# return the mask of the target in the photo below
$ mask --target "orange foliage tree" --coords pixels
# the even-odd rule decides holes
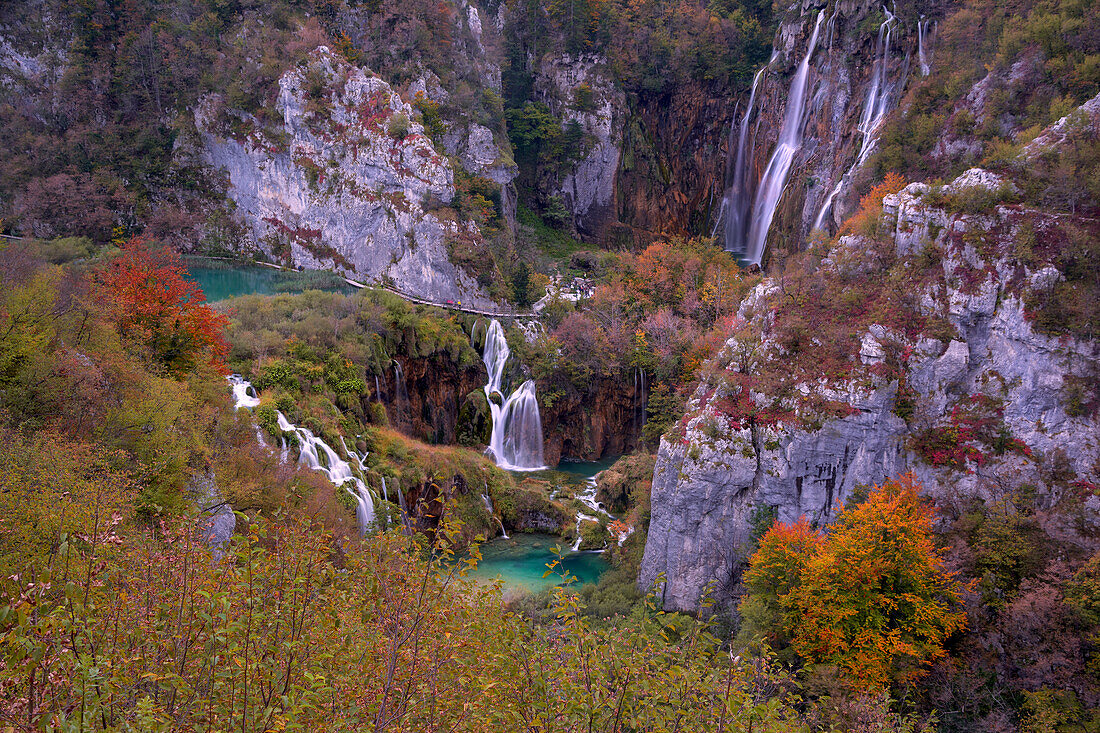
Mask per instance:
[[[205,305],[205,297],[198,285],[186,278],[186,272],[178,254],[166,248],[151,249],[141,239],[133,238],[125,245],[122,253],[92,275],[95,296],[106,309],[109,319],[115,323],[123,339],[143,350],[152,361],[162,363],[173,376],[178,376],[205,364],[222,371],[229,348],[223,333],[229,319]]]
[[[944,567],[932,535],[933,512],[918,497],[919,486],[911,474],[873,488],[865,502],[843,509],[825,537],[813,531],[803,519],[791,526],[777,522],[762,539],[744,579],[749,592],[742,604],[745,615],[757,625],[759,631],[769,632],[773,641],[789,641],[790,646],[809,665],[831,665],[841,670],[850,684],[859,688],[881,688],[891,682],[909,682],[923,675],[928,664],[944,656],[947,637],[965,627],[965,615],[959,608],[961,587]],[[759,629],[762,621],[770,621],[774,628]]]
[[[877,226],[882,213],[882,201],[886,195],[899,192],[906,184],[905,179],[896,173],[888,172],[881,183],[877,184],[874,188],[860,199],[860,203],[858,211],[845,221],[839,232],[840,235],[856,233],[871,235]]]

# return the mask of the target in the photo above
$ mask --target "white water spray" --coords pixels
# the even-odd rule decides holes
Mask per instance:
[[[917,24],[918,34],[918,59],[921,75],[927,77],[930,73],[930,60],[925,48],[925,29],[929,22],[922,15]]]
[[[502,390],[502,382],[504,367],[510,353],[502,327],[494,318],[487,329],[483,358],[489,379],[484,389],[491,413],[492,428],[489,448],[498,466],[507,470],[531,471],[544,469],[542,428],[534,380],[528,380],[521,385],[505,400]],[[497,404],[493,397],[494,392],[504,404]]]
[[[254,389],[250,383],[239,375],[234,374],[227,377],[231,385],[233,395],[236,409],[246,408],[251,409],[260,405],[260,400]]]
[[[836,197],[849,181],[854,173],[867,159],[877,144],[879,130],[884,119],[891,108],[894,86],[888,83],[886,78],[889,64],[892,35],[895,25],[895,16],[884,7],[883,11],[887,19],[880,25],[876,46],[876,57],[872,70],[871,82],[865,99],[860,121],[857,129],[861,135],[861,147],[856,160],[840,179],[827,196],[814,221],[813,229],[821,229]]]
[[[352,472],[350,465],[339,457],[337,453],[308,429],[292,424],[280,411],[276,411],[277,424],[281,432],[295,435],[300,448],[299,462],[325,474],[333,484],[344,489],[356,499],[358,520],[361,532],[365,533],[374,522],[374,500],[364,482]],[[238,375],[231,375],[228,379],[231,385],[236,409],[245,408],[251,409],[259,405],[260,400],[251,384]],[[348,450],[344,442],[345,451],[357,461],[363,471],[363,461],[352,451]],[[283,454],[282,460],[286,461],[287,443],[284,438],[281,442]]]
[[[752,210],[752,219],[743,256],[748,262],[759,264],[763,256],[767,237],[777,207],[786,185],[788,175],[795,156],[801,147],[805,117],[810,61],[816,48],[821,27],[825,16],[819,12],[806,54],[799,66],[791,85],[783,124],[776,147],[768,163],[756,192]]]
[[[755,140],[754,134],[750,144],[750,134],[751,122],[758,85],[766,70],[766,66],[760,69],[755,76],[751,89],[749,101],[738,134],[735,157],[733,153],[733,133],[735,128],[731,125],[729,142],[731,155],[727,159],[732,165],[727,164],[726,179],[727,186],[724,193],[718,218],[712,236],[717,237],[720,229],[726,251],[745,252],[748,225],[748,212],[752,199],[750,173],[752,152]]]

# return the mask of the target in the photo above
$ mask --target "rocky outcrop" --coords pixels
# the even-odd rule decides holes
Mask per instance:
[[[642,428],[645,422],[646,385],[635,377],[633,385],[628,379],[599,378],[585,391],[566,386],[563,391],[559,384],[552,405],[541,407],[544,436],[544,457],[547,465],[554,465],[563,458],[582,460],[597,460],[605,456],[626,454],[638,447]]]
[[[455,444],[460,424],[460,410],[467,396],[480,389],[485,379],[485,370],[477,365],[462,366],[457,360],[437,358],[402,358],[400,368],[394,368],[380,383],[390,421],[407,433],[426,442],[436,444]]]
[[[616,220],[616,183],[621,154],[625,113],[625,97],[614,81],[605,58],[595,54],[574,56],[564,54],[545,58],[539,68],[535,92],[561,120],[564,129],[576,126],[584,136],[582,156],[557,184],[559,193],[572,216],[572,225],[581,236],[590,241],[602,239],[608,226]]]
[[[471,277],[448,260],[448,240],[481,240],[475,223],[460,220],[446,207],[454,195],[453,174],[449,162],[436,151],[410,107],[385,81],[351,65],[322,45],[303,64],[283,74],[276,108],[282,121],[266,126],[253,116],[226,108],[220,96],[207,96],[195,111],[206,163],[229,174],[228,196],[236,203],[236,212],[251,231],[253,244],[278,260],[306,268],[329,268],[361,280],[390,283],[404,291],[438,301],[453,299],[480,305],[492,304]]]
[[[995,202],[1012,184],[982,170],[971,170],[940,192],[918,183],[885,198],[878,234],[842,237],[820,264],[815,284],[826,292],[873,276],[884,288],[906,280],[914,291],[891,301],[896,312],[879,311],[879,323],[856,318],[844,324],[854,336],[844,365],[815,367],[814,348],[826,359],[825,333],[811,333],[809,359],[799,361],[786,299],[809,297],[790,290],[805,280],[766,280],[740,305],[738,331],[706,371],[713,375],[696,389],[681,427],[662,440],[652,483],[652,519],[638,585],[646,588],[663,573],[665,608],[693,611],[709,585],[723,604],[733,604],[755,517],[775,515],[784,522],[804,515],[820,527],[860,488],[912,470],[934,501],[953,505],[965,498],[996,502],[1025,484],[1035,491],[1038,505],[1077,517],[1047,531],[1091,551],[1100,521],[1100,417],[1097,410],[1100,343],[1040,334],[1027,304],[1062,279],[1053,255],[1076,228],[1096,236],[1096,223]],[[989,198],[981,213],[958,213],[958,200],[974,200],[975,194]],[[826,311],[819,318],[840,318],[841,311]]]

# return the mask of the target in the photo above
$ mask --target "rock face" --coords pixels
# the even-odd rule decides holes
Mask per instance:
[[[653,479],[651,524],[638,584],[645,589],[665,573],[664,603],[668,609],[693,610],[710,584],[719,601],[731,608],[755,520],[773,513],[787,523],[804,515],[818,526],[826,525],[855,490],[911,470],[935,502],[950,503],[972,498],[995,502],[1020,485],[1034,487],[1039,505],[1048,509],[1078,495],[1079,530],[1047,529],[1091,550],[1090,536],[1100,524],[1100,500],[1087,489],[1100,483],[1100,414],[1081,405],[1095,403],[1100,372],[1100,344],[1038,333],[1024,303],[1051,289],[1063,276],[1043,254],[1021,255],[1018,243],[1030,237],[1057,245],[1077,226],[1096,234],[1094,222],[993,203],[986,214],[958,214],[928,203],[928,186],[913,184],[886,199],[878,241],[893,249],[885,266],[868,259],[875,246],[861,236],[842,237],[820,264],[825,283],[843,283],[842,274],[858,271],[886,281],[891,273],[925,270],[911,301],[911,314],[900,314],[894,324],[857,322],[845,376],[798,377],[791,389],[757,387],[787,369],[793,359],[773,325],[782,317],[785,283],[765,280],[743,303],[737,316],[742,327],[710,366],[713,377],[698,387],[681,428],[662,441]],[[992,194],[1008,185],[992,173],[975,169],[965,173],[945,190],[956,196],[978,187]],[[924,317],[949,326],[950,333],[929,334],[903,327]]]
[[[884,116],[896,107],[910,81],[921,78],[918,59],[918,22],[932,28],[930,19],[943,11],[940,3],[901,2],[891,6],[888,14],[876,0],[847,0],[828,8],[813,2],[792,3],[775,36],[775,55],[762,78],[756,99],[755,131],[747,160],[750,187],[753,191],[775,148],[785,114],[789,88],[794,70],[806,53],[819,12],[826,14],[811,61],[802,143],[794,155],[787,180],[807,183],[787,186],[775,214],[766,252],[794,251],[816,225],[833,232],[858,203],[853,193],[867,173],[864,166],[877,145],[877,134]],[[924,33],[926,59],[932,58],[934,31]]]
[[[397,289],[438,301],[453,299],[480,305],[492,304],[471,277],[448,260],[448,240],[481,240],[475,223],[458,221],[446,206],[454,196],[453,173],[447,160],[438,154],[408,105],[384,81],[347,63],[322,45],[301,65],[283,74],[276,108],[283,120],[266,127],[253,116],[224,108],[223,99],[208,95],[195,111],[196,125],[201,135],[206,163],[229,174],[229,193],[257,248],[282,261],[307,268],[331,268],[358,279],[393,284]]]
[[[560,193],[572,216],[574,226],[578,233],[589,239],[601,239],[606,228],[616,217],[616,182],[621,154],[623,125],[626,117],[624,95],[617,87],[603,57],[595,54],[572,56],[565,54],[547,59],[541,66],[536,91],[561,118],[564,127],[578,126],[586,138],[583,156],[560,183]]]
[[[637,446],[639,433],[643,424],[642,394],[623,389],[622,383],[602,378],[588,394],[574,392],[559,396],[551,407],[541,410],[544,433],[544,458],[548,465],[554,465],[562,458],[585,460],[596,460],[607,455],[617,455],[629,452]]]

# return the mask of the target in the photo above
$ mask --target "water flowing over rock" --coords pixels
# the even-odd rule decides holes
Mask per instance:
[[[885,19],[880,26],[876,46],[876,56],[861,118],[857,129],[861,137],[860,149],[856,160],[835,185],[826,198],[813,224],[813,229],[821,229],[825,222],[825,218],[832,208],[833,200],[850,181],[855,171],[863,165],[875,147],[878,139],[878,133],[884,119],[891,108],[895,94],[904,83],[904,78],[893,84],[887,77],[889,67],[892,36],[897,22],[895,16],[884,8]]]
[[[730,127],[730,155],[727,162],[726,185],[717,222],[712,236],[721,237],[725,250],[733,252],[746,252],[750,210],[755,182],[751,176],[752,152],[755,135],[750,133],[757,88],[766,70],[766,66],[758,71],[754,78],[747,107],[740,126],[736,147],[732,146],[734,127]]]
[[[321,472],[336,486],[343,488],[357,501],[356,513],[360,531],[365,534],[373,525],[375,516],[374,498],[362,478],[354,474],[349,463],[341,458],[336,452],[307,428],[295,425],[289,421],[281,411],[276,411],[277,424],[282,434],[295,436],[299,449],[299,463]],[[251,409],[259,405],[260,401],[251,384],[238,375],[233,375],[228,378],[231,385],[236,409],[244,408]],[[347,451],[350,457],[363,468],[362,459],[352,451]]]
[[[791,83],[783,125],[776,147],[763,174],[754,199],[751,221],[744,251],[739,253],[750,263],[759,264],[763,256],[765,244],[778,203],[783,193],[792,164],[801,146],[806,119],[805,115],[810,62],[816,48],[824,14],[819,12],[806,52]]]
[[[927,20],[922,15],[917,24],[918,32],[918,60],[920,69],[922,76],[928,76],[931,72],[931,53],[927,51],[925,45],[926,29],[930,27],[931,21]]]
[[[217,95],[207,95],[195,110],[195,120],[202,139],[205,162],[228,173],[228,194],[250,233],[251,243],[271,256],[306,268],[330,268],[364,281],[390,279],[397,288],[436,301],[453,299],[481,306],[492,305],[472,277],[449,261],[447,239],[481,239],[477,224],[437,217],[429,208],[450,202],[455,194],[451,164],[435,150],[411,108],[385,81],[353,66],[323,46],[312,52],[306,62],[282,75],[276,108],[283,119],[269,128],[247,113],[225,108],[225,101]]]
[[[505,400],[502,390],[502,382],[505,364],[511,354],[501,324],[492,318],[486,332],[483,358],[489,378],[484,388],[492,416],[492,430],[489,448],[497,465],[508,470],[529,471],[545,469],[541,420],[534,381],[528,379]]]

